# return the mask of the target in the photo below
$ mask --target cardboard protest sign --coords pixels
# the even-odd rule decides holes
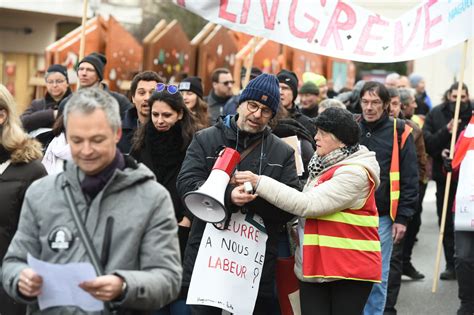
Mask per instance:
[[[327,56],[365,62],[393,62],[416,59],[456,45],[471,37],[474,33],[472,21],[474,17],[473,1],[447,1],[427,0],[395,19],[384,17],[346,1],[309,0],[273,1],[230,0],[206,1],[173,0],[176,4],[199,15],[212,22],[240,32],[269,39],[299,49]]]
[[[304,171],[304,166],[302,158],[301,149],[301,144],[297,137],[298,136],[291,136],[289,137],[281,138],[282,140],[293,148],[295,152],[294,154],[295,158],[295,162],[298,176],[299,176],[303,175]]]
[[[223,309],[235,314],[252,314],[257,296],[264,261],[267,236],[262,219],[257,215],[243,214],[239,212],[232,214],[229,226],[226,230],[218,230],[213,224],[207,223],[195,263],[187,298],[187,304],[195,304],[213,306]]]

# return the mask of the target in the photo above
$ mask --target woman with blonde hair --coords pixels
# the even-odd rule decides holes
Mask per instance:
[[[17,228],[20,212],[25,193],[30,184],[37,179],[46,175],[46,171],[41,163],[41,146],[39,142],[28,137],[21,125],[20,120],[15,111],[16,104],[12,96],[6,88],[6,87],[0,84],[0,205],[0,255],[2,260],[12,239]],[[0,314],[25,314],[26,307],[15,302],[5,293],[2,287],[0,287]]]

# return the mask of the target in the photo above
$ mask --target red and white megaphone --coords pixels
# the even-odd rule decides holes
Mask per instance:
[[[240,161],[240,154],[236,150],[229,148],[224,148],[220,153],[207,180],[197,191],[189,192],[184,195],[183,201],[187,209],[200,219],[206,222],[213,223],[219,223],[224,221],[229,217],[230,213],[226,208],[224,202],[225,191],[235,168]]]

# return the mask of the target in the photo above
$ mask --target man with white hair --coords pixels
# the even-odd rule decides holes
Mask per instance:
[[[400,76],[399,74],[394,72],[395,73],[390,73],[390,74],[386,76],[384,85],[388,88],[397,88],[397,85],[400,78]]]

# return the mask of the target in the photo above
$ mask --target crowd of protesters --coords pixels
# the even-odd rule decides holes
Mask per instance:
[[[275,272],[278,258],[295,256],[294,275],[299,283],[302,314],[395,314],[402,274],[419,281],[425,277],[411,262],[421,222],[422,204],[429,179],[436,181],[436,206],[440,222],[447,174],[450,169],[449,150],[459,83],[452,83],[439,106],[431,103],[422,75],[389,74],[384,82],[360,81],[351,89],[335,92],[330,81],[320,74],[307,72],[300,77],[286,68],[275,75],[263,73],[257,68],[248,69],[251,81],[245,82],[247,71],[244,67],[239,79],[243,88],[235,94],[235,79],[229,69],[219,67],[211,74],[212,88],[206,97],[201,77],[189,76],[172,85],[153,71],[140,72],[132,79],[129,98],[109,90],[103,79],[106,57],[93,52],[78,63],[77,72],[80,89],[72,94],[66,69],[60,65],[51,65],[46,72],[46,95],[32,103],[21,116],[15,113],[15,102],[4,86],[0,85],[0,201],[3,205],[0,214],[0,256],[3,260],[0,294],[0,314],[40,313],[45,314],[79,314],[87,312],[71,306],[58,306],[39,311],[38,299],[44,280],[27,264],[27,253],[52,264],[96,260],[98,278],[79,284],[84,291],[104,303],[105,310],[122,314],[221,314],[222,309],[201,305],[187,305],[186,300],[206,222],[195,216],[183,203],[183,196],[198,189],[205,182],[222,147],[232,147],[243,156],[225,191],[224,206],[232,212],[244,211],[261,216],[268,236],[262,274],[253,314],[285,314],[280,306]],[[443,244],[446,266],[439,279],[458,281],[460,305],[457,315],[474,314],[474,232],[455,232],[453,207],[458,183],[454,180],[449,191],[448,208]],[[474,112],[467,85],[462,85],[458,135],[466,128]],[[303,171],[297,172],[294,150],[280,138],[297,136]],[[251,182],[253,192],[249,193],[243,186]]]

